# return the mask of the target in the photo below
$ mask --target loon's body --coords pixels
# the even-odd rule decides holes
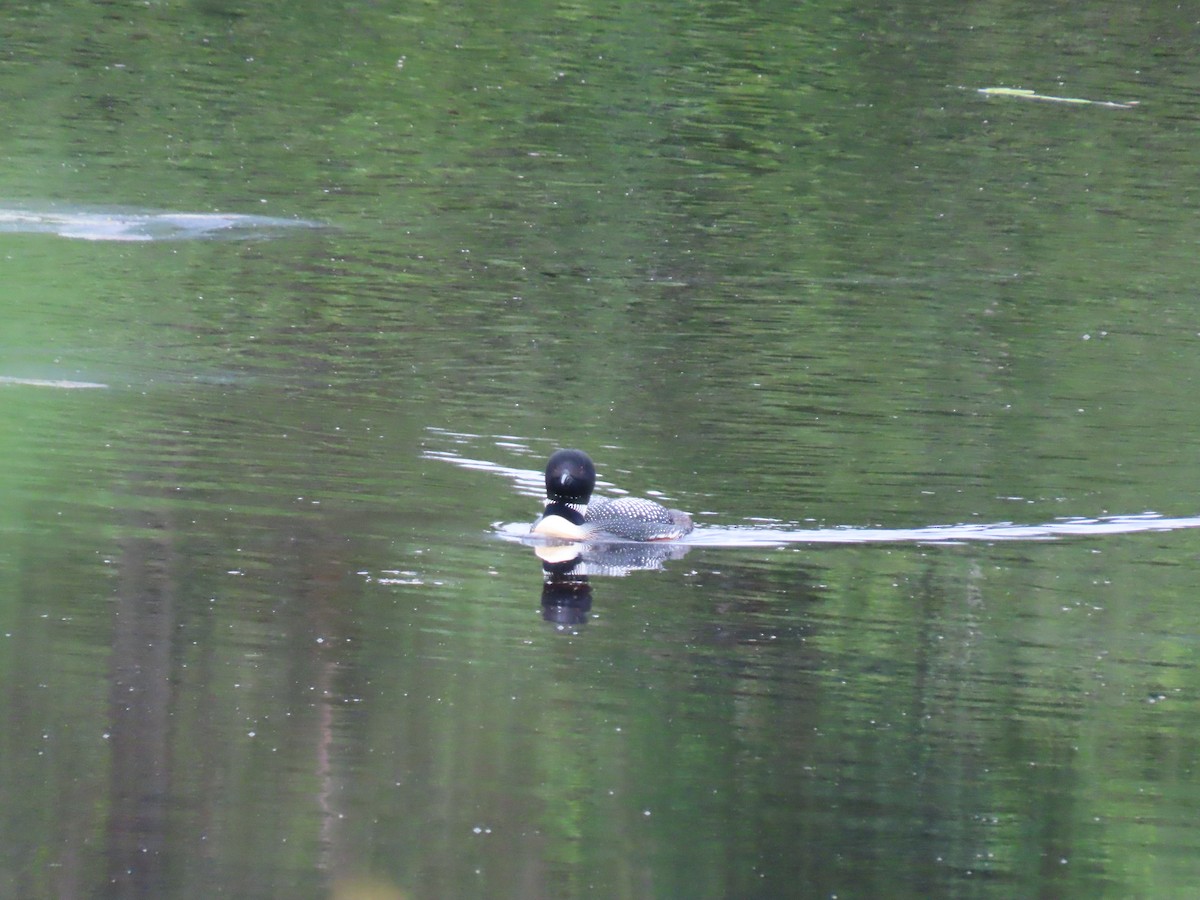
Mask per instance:
[[[590,502],[596,479],[594,464],[586,454],[578,450],[559,450],[551,456],[546,467],[545,478],[547,498],[543,514],[533,525],[531,531],[545,536],[569,541],[602,540],[605,536],[635,541],[673,540],[688,534],[693,528],[691,517],[687,513],[666,507],[651,500],[636,498],[602,499]]]

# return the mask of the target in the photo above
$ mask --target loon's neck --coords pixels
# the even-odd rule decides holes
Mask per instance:
[[[546,505],[542,515],[532,526],[531,531],[552,539],[572,541],[581,541],[586,539],[587,531],[584,527],[584,516],[586,512],[586,505],[568,503],[560,501],[550,501]]]
[[[576,525],[582,525],[586,514],[587,504],[570,503],[563,501],[556,501],[548,500],[543,511],[542,517],[559,516]]]

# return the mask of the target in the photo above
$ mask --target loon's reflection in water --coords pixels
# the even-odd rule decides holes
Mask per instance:
[[[543,568],[547,575],[600,576],[624,576],[634,571],[663,569],[665,562],[683,558],[690,550],[689,545],[677,542],[617,543],[584,543],[537,546],[534,552],[543,563]]]
[[[623,576],[637,570],[661,570],[667,560],[680,559],[690,551],[688,545],[675,542],[627,543],[592,543],[548,544],[535,547],[535,555],[541,560],[543,569],[542,612],[544,619],[561,627],[585,625],[591,608],[592,592],[589,576]]]
[[[541,601],[542,615],[545,620],[562,628],[573,628],[587,623],[592,604],[592,589],[587,576],[555,575],[544,580]]]

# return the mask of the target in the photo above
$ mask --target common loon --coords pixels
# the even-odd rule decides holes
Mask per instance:
[[[546,503],[544,511],[531,528],[531,532],[548,537],[571,541],[602,540],[607,536],[634,541],[674,540],[687,534],[693,530],[692,519],[687,513],[666,507],[651,500],[636,498],[602,499],[590,502],[596,479],[595,467],[588,455],[580,450],[568,449],[556,451],[550,458],[545,469]]]

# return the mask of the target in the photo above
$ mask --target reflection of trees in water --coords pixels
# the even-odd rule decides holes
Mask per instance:
[[[279,578],[241,580],[225,611],[217,613],[186,569],[215,559],[214,553],[181,544],[193,539],[170,514],[148,510],[161,500],[154,489],[133,488],[128,502],[111,636],[109,809],[105,826],[106,896],[161,898],[187,885],[236,894],[249,883],[284,884],[295,881],[293,850],[281,836],[309,837],[309,862],[332,883],[352,882],[360,871],[355,848],[345,834],[342,779],[347,765],[336,760],[339,713],[354,669],[343,664],[354,626],[342,592],[346,568],[331,549],[340,544],[318,525],[271,522],[261,532],[273,535],[267,565]],[[231,656],[228,636],[239,631]],[[265,581],[271,595],[254,594]]]
[[[161,514],[140,511],[133,533],[155,532],[156,537],[130,537],[122,542],[122,560],[113,627],[109,699],[111,722],[111,805],[107,826],[107,892],[114,897],[152,897],[165,895],[166,836],[170,794],[170,727],[173,687],[171,643],[177,603],[173,533]]]

